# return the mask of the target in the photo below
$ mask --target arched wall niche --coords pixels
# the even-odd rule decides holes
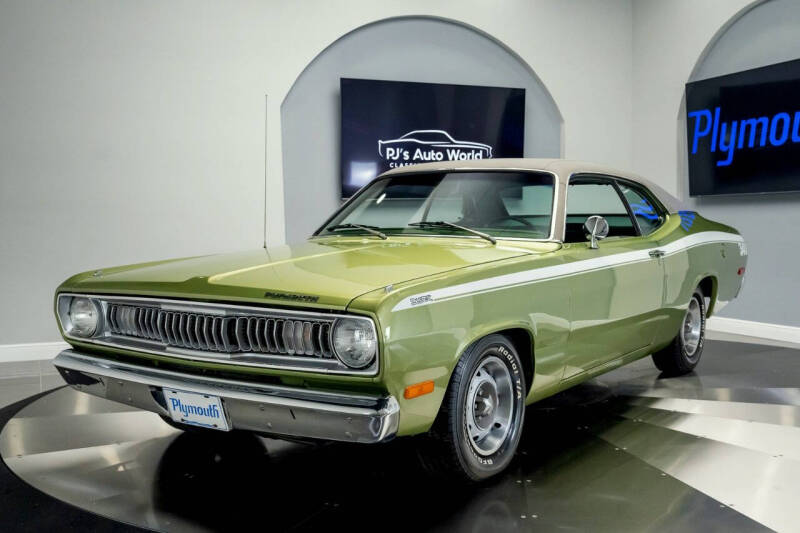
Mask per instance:
[[[296,80],[281,105],[281,124],[286,242],[302,241],[315,230],[339,204],[339,138],[340,134],[339,79],[343,77],[422,82],[517,87],[526,88],[524,156],[529,157],[561,157],[563,117],[550,93],[528,64],[502,43],[475,28],[450,19],[418,16],[386,19],[365,25],[341,37],[314,58]]]

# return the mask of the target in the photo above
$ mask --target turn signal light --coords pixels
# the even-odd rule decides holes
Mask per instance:
[[[434,382],[429,380],[424,382],[419,383],[406,387],[404,393],[404,399],[411,399],[430,393],[434,390]]]
[[[737,272],[739,276],[743,275],[745,272],[745,267],[740,267]]]

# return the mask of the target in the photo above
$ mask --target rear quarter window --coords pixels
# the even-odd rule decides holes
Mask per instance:
[[[619,186],[622,193],[629,205],[632,213],[637,221],[642,235],[648,235],[657,229],[665,220],[664,214],[658,202],[653,199],[652,195],[643,189],[631,184],[624,182],[619,182]]]

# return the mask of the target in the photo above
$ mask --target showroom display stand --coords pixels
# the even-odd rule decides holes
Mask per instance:
[[[797,465],[794,418],[783,416],[787,410],[800,412],[796,385],[800,372],[798,350],[709,340],[697,372],[678,378],[661,377],[647,358],[527,408],[525,429],[517,456],[505,475],[481,485],[456,485],[430,478],[417,463],[417,439],[398,439],[383,445],[315,444],[280,441],[238,432],[180,432],[155,415],[84,394],[63,386],[0,409],[0,484],[6,510],[0,518],[2,531],[45,530],[131,531],[136,526],[152,530],[187,531],[233,530],[261,522],[270,524],[270,530],[309,530],[380,526],[383,531],[406,530],[426,515],[426,529],[442,531],[469,529],[500,531],[569,529],[598,531],[675,530],[733,531],[786,530],[791,506],[779,507],[800,488],[800,481],[790,479]],[[757,505],[751,494],[763,493],[771,505]]]

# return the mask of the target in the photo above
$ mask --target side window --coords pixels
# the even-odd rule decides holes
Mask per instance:
[[[647,235],[651,233],[661,225],[664,220],[663,214],[660,210],[657,203],[644,191],[636,187],[633,187],[625,183],[619,183],[620,189],[629,205],[643,235]]]
[[[564,242],[586,242],[583,225],[589,216],[598,215],[603,216],[609,224],[609,232],[608,237],[625,237],[637,235],[636,229],[625,205],[611,182],[594,179],[584,181],[579,178],[570,181],[567,193],[566,226]]]

